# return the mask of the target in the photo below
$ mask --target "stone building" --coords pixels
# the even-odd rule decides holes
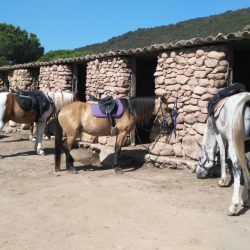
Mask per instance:
[[[182,163],[186,159],[197,160],[199,150],[198,143],[202,141],[207,115],[207,101],[222,88],[234,82],[242,82],[250,91],[250,31],[246,30],[240,32],[179,41],[165,44],[159,44],[137,49],[124,50],[76,58],[63,59],[49,62],[30,63],[3,67],[0,68],[0,92],[4,88],[39,89],[46,91],[79,91],[81,100],[88,100],[89,96],[103,97],[110,94],[121,97],[164,95],[172,106],[177,102],[178,112],[176,137],[172,136],[170,140],[162,137],[157,142],[151,144],[151,160],[163,163],[176,162]],[[143,143],[150,143],[157,132],[153,126],[153,133],[146,132],[142,129],[138,129],[138,133]],[[113,145],[114,138],[100,137],[98,143]],[[130,143],[139,144],[139,140],[131,134]]]

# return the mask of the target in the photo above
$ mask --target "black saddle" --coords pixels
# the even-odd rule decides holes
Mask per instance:
[[[211,98],[208,104],[208,116],[211,116],[214,112],[214,110],[218,102],[223,99],[229,96],[231,96],[235,94],[237,94],[241,92],[245,92],[247,91],[244,84],[239,83],[235,83],[219,91],[216,95]]]
[[[49,109],[50,102],[44,93],[41,91],[36,90],[32,91],[21,90],[15,93],[15,98],[17,102],[24,111],[29,111],[33,110],[37,111],[37,115],[36,120],[37,122],[38,120],[43,114],[45,112]]]
[[[90,96],[90,100],[98,102],[99,107],[102,113],[106,115],[106,116],[110,116],[117,111],[117,105],[116,100],[112,97],[114,96],[107,96],[103,98],[99,99],[94,97],[95,96]]]

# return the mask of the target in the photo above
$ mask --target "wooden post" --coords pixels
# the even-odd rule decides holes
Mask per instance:
[[[130,97],[136,97],[136,58],[130,58],[131,77],[130,93]],[[130,141],[131,145],[135,146],[135,129],[133,129],[130,134]]]
[[[78,66],[77,64],[73,64],[72,67],[72,76],[73,74],[72,81],[72,93],[75,94],[77,92],[78,88]]]

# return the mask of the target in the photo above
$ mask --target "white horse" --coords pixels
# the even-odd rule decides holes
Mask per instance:
[[[55,112],[58,112],[64,106],[74,101],[75,99],[75,94],[68,92],[56,92],[48,91],[50,92],[45,92],[46,95],[53,100],[55,107]],[[30,126],[30,133],[29,138],[31,141],[35,141],[36,140],[34,136],[34,129],[36,126],[36,124],[35,123],[31,123]],[[46,140],[49,138],[45,135],[44,139]]]
[[[205,131],[201,155],[196,170],[197,178],[205,178],[208,172],[215,164],[215,152],[218,144],[221,151],[220,154],[222,157],[222,177],[220,181],[223,186],[225,183],[226,172],[225,165],[225,156],[227,152],[232,163],[232,170],[234,178],[234,188],[231,205],[230,204],[228,215],[235,215],[237,212],[238,206],[240,202],[240,182],[241,172],[243,172],[244,184],[242,195],[242,206],[250,206],[248,198],[249,180],[249,174],[246,157],[245,156],[245,141],[249,139],[250,133],[250,106],[247,105],[250,103],[250,93],[244,92],[228,97],[219,115],[213,123],[212,116],[208,118]],[[227,145],[227,151],[226,153],[224,143]],[[216,130],[214,127],[215,124]]]

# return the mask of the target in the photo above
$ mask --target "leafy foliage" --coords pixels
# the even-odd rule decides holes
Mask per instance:
[[[229,11],[219,15],[215,15],[203,18],[198,18],[165,26],[161,26],[153,28],[149,28],[139,29],[137,31],[131,32],[131,31],[120,36],[114,37],[103,43],[96,44],[90,45],[76,49],[76,50],[81,51],[91,50],[95,53],[101,53],[107,51],[112,51],[124,49],[128,49],[141,47],[148,46],[154,44],[166,43],[170,42],[184,39],[184,40],[196,37],[204,37],[212,35],[216,35],[219,33],[225,33],[236,32],[244,29],[244,27],[250,24],[250,8],[246,8],[235,11]]]
[[[22,30],[18,27],[4,23],[0,23],[0,65],[8,64],[12,64],[25,63],[37,60],[38,58],[42,56],[44,52],[44,48],[40,44],[39,40],[36,35],[32,33],[28,33],[24,30]]]
[[[67,58],[78,57],[85,56],[87,54],[93,54],[93,52],[88,51],[80,52],[82,51],[70,50],[56,50],[54,51],[50,51],[44,54],[39,60],[40,61],[50,61],[60,59]]]

